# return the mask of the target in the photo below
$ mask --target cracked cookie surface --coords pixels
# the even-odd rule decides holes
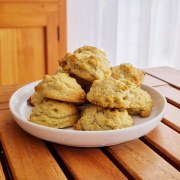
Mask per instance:
[[[28,105],[35,106],[43,102],[45,98],[37,93],[38,92],[34,92],[27,101]]]
[[[151,96],[145,91],[140,88],[130,81],[128,80],[122,80],[124,81],[116,80],[111,77],[112,78],[108,78],[101,80],[95,80],[90,90],[87,95],[87,98],[91,103],[99,105],[105,108],[127,108],[129,113],[133,115],[139,114],[140,116],[145,117],[149,116],[152,110],[153,104]]]
[[[59,72],[59,73],[52,75],[45,75],[45,76],[41,82],[35,87],[35,91],[42,96],[52,99],[69,102],[80,103],[84,102],[85,101],[85,97],[86,95],[84,91],[74,78],[71,77],[66,73]]]
[[[94,81],[91,88],[87,95],[87,98],[89,102],[99,105],[105,108],[126,108],[130,106],[130,102],[128,99],[129,90],[127,85],[124,83],[111,77],[101,80],[98,80]]]
[[[95,47],[89,46],[83,46],[72,53],[74,54],[68,53],[59,61],[59,64],[62,68],[64,70],[71,74],[73,74],[81,78],[91,82],[98,79],[101,79],[112,76],[111,75],[111,70],[110,72],[109,62],[107,59],[105,52],[104,52],[99,49]]]
[[[117,66],[112,67],[110,68],[111,70],[111,75],[114,79],[118,80],[125,79],[129,80],[133,82],[139,86],[143,82],[144,78],[144,72],[141,70],[137,68],[132,66],[133,65],[126,63],[128,64],[121,64]]]
[[[75,125],[74,128],[77,130],[86,130],[90,131],[95,130],[108,130],[126,128],[132,126],[133,122],[133,120],[130,115],[129,115],[125,109],[124,110],[116,109],[105,109],[99,106],[94,105],[90,105],[90,106],[85,108],[82,113],[81,117]]]
[[[33,122],[34,123],[50,127],[57,128],[63,128],[71,126],[73,126],[76,121],[77,123],[78,117],[79,119],[78,111],[77,107],[74,105],[70,103],[66,103],[53,100],[48,100],[40,104],[33,108],[32,113],[30,116],[29,121]]]

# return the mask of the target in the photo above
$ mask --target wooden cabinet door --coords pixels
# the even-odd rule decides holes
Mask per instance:
[[[10,84],[31,82],[42,78],[44,74],[49,74],[54,73],[58,65],[58,59],[65,53],[66,47],[66,43],[64,43],[64,47],[61,47],[63,43],[60,40],[60,22],[62,21],[63,17],[60,16],[60,11],[61,5],[57,2],[45,2],[47,3],[39,2],[13,3],[15,2],[7,3],[1,3],[0,4],[0,86]]]

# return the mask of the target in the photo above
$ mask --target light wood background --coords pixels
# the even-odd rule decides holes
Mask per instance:
[[[58,65],[58,60],[65,54],[66,50],[66,0],[42,0],[34,1],[29,0],[19,1],[12,0],[10,1],[0,0],[0,86],[19,83],[28,83],[42,78],[44,74],[52,74],[56,69]]]

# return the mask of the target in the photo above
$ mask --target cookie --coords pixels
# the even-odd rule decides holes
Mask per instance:
[[[29,121],[33,122],[34,123],[50,127],[57,128],[63,128],[73,126],[76,121],[77,123],[78,118],[79,118],[78,114],[78,110],[75,105],[68,103],[61,102],[53,100],[48,100],[44,102],[40,104],[39,104],[33,108],[32,113],[30,116]]]
[[[123,64],[113,67],[109,68],[111,69],[111,76],[117,80],[125,79],[129,80],[133,82],[139,86],[143,82],[144,78],[144,72],[141,70],[132,66],[131,64]]]
[[[127,108],[129,113],[132,115],[138,114],[143,117],[145,117],[149,116],[152,110],[153,104],[152,98],[151,97],[148,93],[137,86],[133,83],[131,81],[127,80],[119,81],[121,80],[116,80],[113,78],[106,78],[108,79],[98,80],[94,81],[94,82],[90,90],[87,95],[87,98],[91,103],[99,105],[105,108]]]
[[[45,76],[41,82],[35,87],[35,91],[42,96],[52,99],[68,102],[81,103],[82,103],[85,101],[85,97],[86,95],[84,91],[81,87],[76,81],[75,79],[71,77],[66,73],[59,72],[59,73],[49,76],[51,75],[45,75]]]
[[[134,96],[133,100],[131,100],[130,108],[127,108],[128,113],[131,115],[139,115],[144,118],[149,116],[152,110],[153,106],[153,102],[151,96],[145,91],[140,88],[136,88],[135,86],[133,90],[133,87],[131,87],[130,93],[134,94]]]
[[[36,92],[35,91],[27,101],[28,105],[35,106],[43,102],[45,98]]]
[[[73,74],[81,78],[91,82],[98,79],[101,79],[112,76],[111,75],[111,70],[110,72],[109,62],[107,59],[106,54],[102,51],[95,47],[89,46],[83,46],[72,53],[74,54],[68,53],[59,61],[59,64],[62,68],[64,70],[71,74]]]
[[[87,94],[87,97],[88,101],[94,104],[100,105],[101,107],[108,108],[126,108],[130,106],[130,102],[128,98],[129,93],[129,89],[127,85],[124,83],[111,77],[101,80],[98,80],[94,81],[90,90]]]
[[[83,126],[82,125],[80,120],[79,120],[74,124],[73,128],[76,130],[84,130]]]
[[[75,129],[80,130],[92,131],[101,130],[109,130],[125,128],[130,127],[133,125],[133,120],[130,115],[129,116],[127,112],[124,108],[124,110],[114,109],[105,109],[99,106],[93,105],[91,105],[83,110],[81,117],[75,126]]]

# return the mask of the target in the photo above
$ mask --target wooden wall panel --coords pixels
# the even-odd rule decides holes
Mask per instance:
[[[24,83],[29,82],[40,79],[45,73],[46,68],[45,67],[45,60],[44,62],[45,56],[44,29],[42,28],[4,28],[0,29],[0,85],[4,85],[18,83]]]
[[[36,1],[30,0],[19,0],[6,1],[0,0],[0,86],[1,86],[19,83],[28,83],[42,78],[44,74],[51,74],[55,72],[58,65],[58,61],[66,52],[66,0],[43,0]]]

